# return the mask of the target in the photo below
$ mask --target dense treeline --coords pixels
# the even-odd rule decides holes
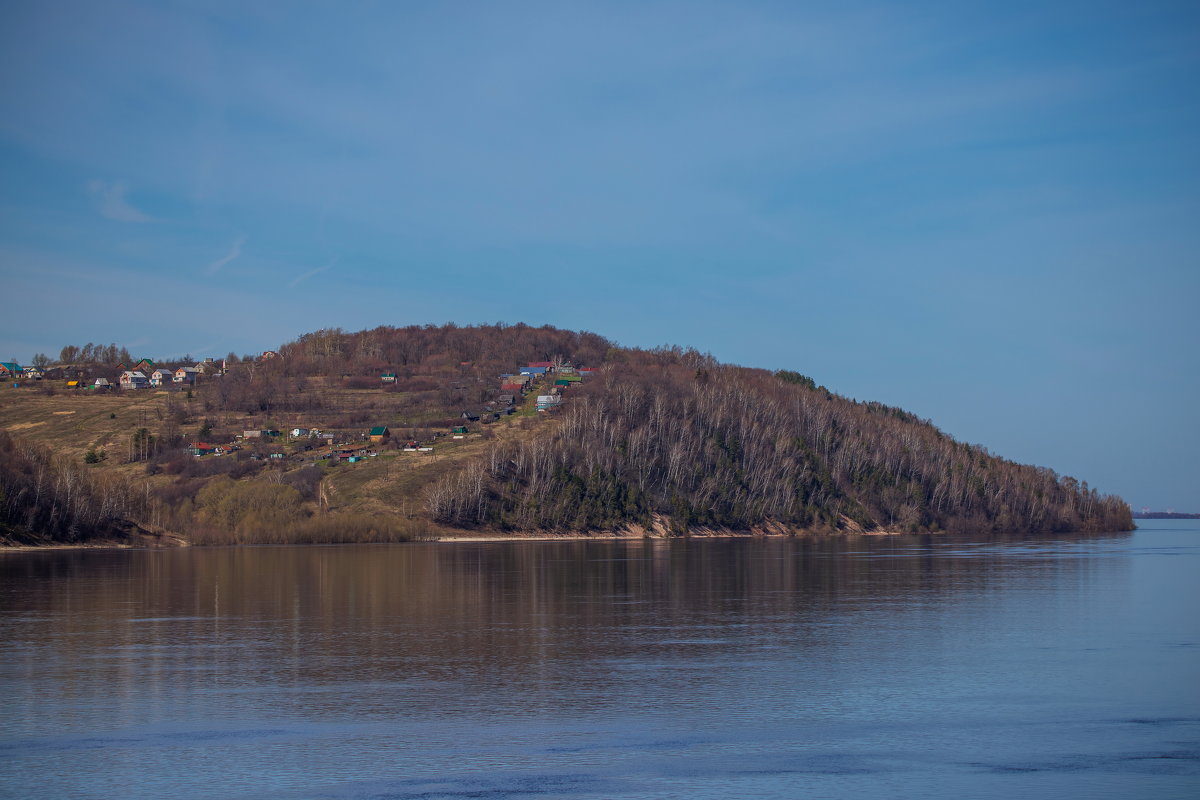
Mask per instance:
[[[532,360],[570,359],[579,364],[599,364],[614,345],[595,333],[561,330],[550,326],[534,327],[523,324],[509,325],[498,323],[493,325],[459,326],[452,324],[433,326],[382,327],[356,332],[328,329],[306,334],[279,349],[281,358],[267,362],[264,366],[290,376],[328,376],[361,375],[377,377],[380,370],[393,370],[400,378],[448,372],[482,377],[490,381],[498,374]]]
[[[66,345],[60,350],[58,363],[72,365],[78,364],[87,365],[95,364],[112,365],[123,363],[129,365],[133,363],[133,358],[126,347],[118,347],[115,343],[106,345],[89,342],[82,346]],[[51,362],[47,355],[38,353],[33,358],[34,366],[45,367]]]
[[[84,345],[66,345],[60,349],[57,364],[65,366],[98,367],[115,367],[119,365],[132,366],[138,359],[124,346],[119,347],[114,343],[106,345],[89,342]],[[168,357],[155,353],[152,360],[160,365],[189,366],[197,360],[190,354],[173,357]],[[32,365],[44,368],[54,362],[46,353],[36,353],[31,360]],[[231,352],[225,357],[228,362],[237,363],[241,360],[235,353]],[[244,359],[253,361],[254,356],[246,355]]]
[[[331,417],[335,426],[373,426],[379,415],[372,408],[340,409],[330,395],[314,387],[312,378],[324,379],[322,385],[345,389],[379,389],[381,372],[394,372],[397,378],[377,404],[379,409],[433,422],[487,402],[497,394],[497,376],[530,361],[562,359],[578,364],[600,364],[613,349],[612,342],[592,333],[498,323],[494,325],[380,327],[355,333],[331,328],[310,333],[280,347],[277,358],[242,360],[218,381],[207,381],[206,404],[207,410],[288,415],[321,415]]]
[[[145,508],[145,495],[127,481],[113,476],[100,475],[75,461],[53,453],[44,447],[13,438],[0,430],[0,525],[20,538],[26,534],[62,542],[76,542],[117,535],[125,531],[130,521],[139,517]]]
[[[1133,527],[1127,504],[1046,469],[1021,465],[991,455],[981,448],[959,443],[907,412],[875,403],[858,403],[832,394],[803,375],[723,366],[693,352],[663,350],[651,352],[625,351],[624,364],[606,366],[597,380],[573,393],[559,423],[539,438],[496,446],[488,456],[435,485],[428,496],[429,512],[440,522],[462,526],[490,525],[519,529],[603,529],[666,518],[677,533],[700,526],[746,529],[773,523],[804,529],[880,528],[889,530],[1038,531],[1124,530]]]

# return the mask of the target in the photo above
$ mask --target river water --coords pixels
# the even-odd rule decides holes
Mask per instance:
[[[1136,533],[1018,540],[941,536],[610,542],[588,541],[0,553],[0,796],[16,798],[538,798],[1200,797],[1200,524],[1152,521]]]

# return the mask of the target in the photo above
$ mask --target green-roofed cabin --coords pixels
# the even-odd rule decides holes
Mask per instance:
[[[378,426],[372,428],[369,433],[370,442],[387,442],[390,438],[390,430],[385,426]]]

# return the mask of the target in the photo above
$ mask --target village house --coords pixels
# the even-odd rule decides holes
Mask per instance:
[[[213,358],[209,357],[195,364],[193,368],[198,375],[212,376],[225,374],[226,369],[225,360],[218,362]]]
[[[550,411],[558,408],[563,399],[561,395],[539,395],[537,398],[537,411]]]
[[[364,451],[359,448],[344,447],[334,449],[333,454],[338,461],[345,461],[352,463],[362,460]]]
[[[390,430],[385,426],[378,426],[372,428],[369,433],[370,441],[380,443],[388,441],[390,438]]]
[[[161,387],[169,384],[173,381],[174,371],[168,368],[167,369],[159,368],[150,373],[149,382],[152,387]]]
[[[290,435],[294,438],[304,438],[309,437],[310,433],[310,429],[302,428],[298,427],[291,430]]]
[[[173,373],[173,382],[177,384],[186,385],[195,385],[200,373],[198,369],[194,367],[181,367]]]
[[[140,371],[134,370],[127,370],[121,373],[119,380],[119,384],[122,389],[143,389],[148,387],[149,381],[145,374]]]
[[[131,371],[139,371],[145,373],[149,373],[156,369],[154,362],[151,359],[143,358],[136,363],[131,367]]]
[[[28,366],[24,368],[23,373],[24,377],[28,379],[40,380],[44,378],[45,372],[41,369],[35,366]]]
[[[397,379],[396,373],[392,372],[383,373],[380,377],[382,383],[387,384],[395,384]]]
[[[197,376],[215,376],[224,374],[225,370],[219,364],[198,362],[192,366],[196,370]]]
[[[112,383],[105,377],[97,377],[91,386],[92,390],[103,391],[112,390]]]
[[[14,362],[0,362],[0,378],[10,379],[14,378],[21,377],[23,373],[23,368],[18,364]]]

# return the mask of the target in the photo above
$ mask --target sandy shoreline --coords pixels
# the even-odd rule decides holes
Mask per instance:
[[[835,537],[854,535],[881,536],[904,535],[894,531],[844,531],[832,533],[827,532],[801,531],[741,532],[701,530],[681,536],[645,531],[584,533],[580,532],[554,533],[520,533],[506,534],[491,532],[472,533],[466,532],[431,536],[427,538],[393,544],[537,542],[568,541],[613,541],[701,539],[753,539],[824,536]],[[168,543],[102,541],[70,544],[62,543],[30,544],[0,544],[0,553],[73,550],[152,550],[194,546],[182,539],[174,539]],[[378,544],[371,542],[355,543],[256,544],[227,546],[318,546],[366,544]]]
[[[568,533],[564,534],[496,535],[458,535],[444,536],[422,541],[444,543],[479,542],[553,541],[631,541],[644,539],[665,540],[706,539],[762,539],[814,537],[877,536],[898,536],[907,534],[895,531],[848,531],[832,533],[823,533],[800,531],[793,533],[693,533],[681,536],[664,536],[648,534],[607,534],[601,535]]]

